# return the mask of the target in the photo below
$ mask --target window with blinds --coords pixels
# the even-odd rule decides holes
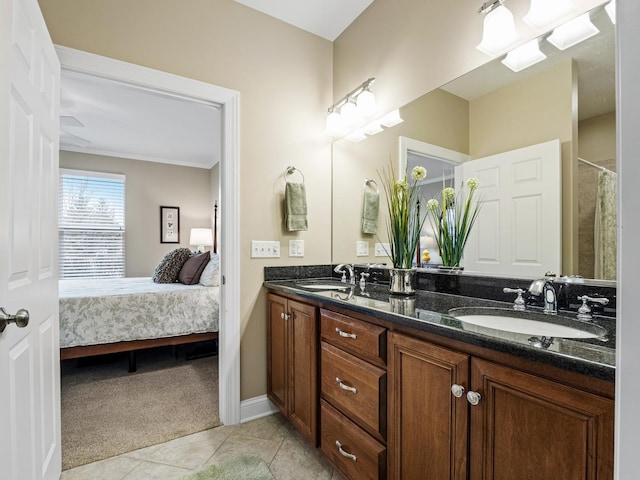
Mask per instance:
[[[75,170],[60,169],[59,198],[59,270],[61,279],[96,277],[124,277],[125,273],[125,176],[121,175]]]

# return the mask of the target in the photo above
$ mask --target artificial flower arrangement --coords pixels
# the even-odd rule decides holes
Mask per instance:
[[[426,177],[428,171],[422,166],[413,167],[410,178],[405,171],[405,178],[398,179],[391,164],[388,169],[381,176],[386,196],[389,217],[387,225],[390,251],[385,252],[389,255],[394,268],[411,269],[419,243],[421,230],[426,219],[426,214],[421,219],[418,215],[418,206],[421,194],[418,183]]]
[[[461,192],[457,196],[454,188],[446,187],[444,180],[440,203],[437,199],[430,199],[426,205],[430,222],[432,226],[442,261],[443,266],[450,267],[459,267],[467,240],[480,210],[481,202],[474,198],[475,193],[479,186],[479,179],[470,177],[466,182],[469,191],[465,199]]]

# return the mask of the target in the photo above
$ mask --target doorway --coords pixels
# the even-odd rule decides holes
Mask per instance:
[[[240,282],[239,217],[239,92],[210,84],[65,47],[56,46],[56,51],[63,71],[77,72],[114,80],[130,85],[220,105],[222,113],[222,127],[220,169],[220,262],[221,282],[219,336],[219,409],[221,422],[227,425],[240,423],[240,372],[239,365],[240,335],[239,300]]]

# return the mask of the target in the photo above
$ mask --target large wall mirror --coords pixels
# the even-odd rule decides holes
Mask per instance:
[[[561,52],[541,37],[539,46],[547,59],[515,74],[498,58],[436,90],[429,92],[400,109],[403,123],[356,143],[341,138],[333,143],[332,262],[389,263],[389,257],[377,255],[375,244],[387,242],[385,194],[380,187],[380,214],[377,234],[363,234],[361,224],[364,191],[377,188],[370,178],[380,185],[380,172],[391,163],[397,170],[402,162],[426,162],[429,179],[442,181],[442,171],[451,172],[455,163],[478,159],[558,139],[560,143],[561,157],[560,179],[561,185],[561,223],[557,249],[562,254],[559,275],[577,275],[590,279],[615,280],[615,245],[596,245],[594,229],[605,228],[596,226],[596,209],[615,209],[615,199],[612,204],[607,198],[615,197],[615,190],[602,196],[601,172],[616,171],[615,130],[615,43],[614,26],[601,6],[591,11],[591,18],[600,33],[585,41]],[[613,270],[602,267],[603,254],[607,263],[614,265]],[[539,276],[545,273],[545,266],[540,265]]]

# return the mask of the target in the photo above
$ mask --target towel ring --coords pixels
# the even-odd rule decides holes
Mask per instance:
[[[300,170],[293,166],[288,166],[285,175],[285,179],[286,181],[286,176],[291,175],[297,171],[302,177],[302,181],[304,184],[305,180],[303,173]]]
[[[368,185],[369,186],[376,192],[374,193],[379,193],[378,187],[376,181],[372,179],[365,179],[364,182],[364,187],[365,189]]]

